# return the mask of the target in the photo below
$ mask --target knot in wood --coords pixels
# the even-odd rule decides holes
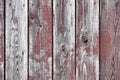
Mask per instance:
[[[82,37],[82,41],[85,43],[89,42],[88,41],[87,37],[85,35],[83,36]]]
[[[65,52],[65,45],[62,45],[61,48],[62,51]]]
[[[40,25],[39,23],[39,27],[42,27],[41,23]]]

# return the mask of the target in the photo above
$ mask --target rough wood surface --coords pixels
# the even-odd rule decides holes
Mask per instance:
[[[99,0],[76,0],[76,80],[99,80]]]
[[[4,0],[0,0],[0,80],[4,80]]]
[[[6,76],[5,74],[6,79],[4,80],[27,80],[27,64],[28,66],[27,61],[28,56],[27,47],[27,0],[7,0],[5,1],[6,7],[5,5],[6,11],[5,10],[6,19],[6,23],[5,21],[6,27],[6,46],[5,51],[6,49],[5,53],[6,57],[6,65],[5,69],[6,73],[5,71]]]
[[[29,54],[30,52],[29,57],[29,80],[52,80],[52,0],[30,0],[29,3]]]
[[[54,46],[53,45],[54,53],[53,51],[54,58],[54,62],[53,60],[54,64],[53,63],[54,67],[54,71],[53,74],[54,72],[53,79],[56,80],[75,80],[75,0],[53,0],[53,36],[54,34],[53,38],[54,38],[53,42]]]
[[[100,80],[120,80],[120,53],[119,55],[120,49],[120,0],[101,0],[100,9],[101,7],[100,12],[100,26],[101,24],[100,29]]]

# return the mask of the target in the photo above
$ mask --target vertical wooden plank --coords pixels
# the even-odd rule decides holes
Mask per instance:
[[[4,0],[0,0],[0,80],[4,80]]]
[[[6,73],[5,71],[6,75],[6,79],[4,80],[27,80],[27,58],[28,54],[27,49],[27,0],[6,0],[6,14],[5,12],[6,18],[6,23],[5,21],[6,27],[6,49],[5,53],[6,57]]]
[[[53,29],[54,35],[53,33],[54,42],[53,40],[54,45],[53,50],[54,48],[54,55],[53,53],[54,57],[54,80],[75,80],[75,0],[53,0],[53,17],[54,15],[53,22]]]
[[[29,0],[29,54],[30,52],[29,57],[29,80],[52,80],[52,0]]]
[[[99,0],[76,0],[76,80],[99,80]]]
[[[120,49],[120,0],[101,0],[100,9],[101,14],[100,15],[100,26],[101,24],[100,29],[100,80],[120,80],[120,53],[119,55]]]

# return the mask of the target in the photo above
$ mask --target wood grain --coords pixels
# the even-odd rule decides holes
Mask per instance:
[[[101,5],[100,10],[100,26],[101,24],[100,29],[100,80],[120,80],[120,53],[119,55],[120,49],[120,33],[119,35],[120,31],[120,0],[101,0],[100,7]]]
[[[99,0],[76,0],[76,80],[99,80]]]
[[[54,62],[53,66],[54,64],[53,70],[54,68],[54,72],[53,79],[56,80],[75,80],[75,0],[53,0],[53,36],[54,34],[53,39],[54,37],[53,41],[54,47],[53,45],[54,52],[53,52],[54,57],[54,61],[52,62]]]
[[[0,80],[4,80],[4,0],[0,0]]]
[[[29,80],[52,80],[52,0],[30,0],[29,3],[29,53],[30,51],[29,58]]]
[[[5,75],[6,73],[5,77],[6,76],[5,80],[27,80],[27,62],[28,64],[27,60],[28,56],[27,47],[28,43],[27,45],[27,22],[28,24],[27,19],[27,0],[6,0],[5,4],[7,5],[5,6],[6,10],[5,12],[6,18],[6,22],[5,20],[6,28],[6,47],[5,51],[6,59],[6,65],[5,70],[6,68],[5,72],[6,70]]]

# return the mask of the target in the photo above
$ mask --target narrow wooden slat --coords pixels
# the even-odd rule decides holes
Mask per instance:
[[[120,0],[101,0],[100,9],[101,14],[100,15],[100,25],[101,23],[100,30],[100,80],[120,80],[120,53],[119,55],[120,49]]]
[[[29,80],[52,80],[52,0],[29,0],[29,54],[30,52],[29,57]]]
[[[75,80],[75,0],[53,0],[53,30],[54,34],[53,32],[54,37],[53,35],[54,41],[53,39],[54,48],[53,46],[54,52],[53,51],[54,58],[54,62],[53,60],[54,64],[53,63],[54,67],[54,76],[53,74],[54,80]]]
[[[76,80],[99,80],[99,0],[76,0]]]
[[[4,0],[0,0],[0,80],[4,80]]]
[[[5,51],[6,59],[6,66],[5,70],[6,78],[5,80],[27,80],[27,58],[28,54],[27,49],[27,5],[28,7],[27,2],[27,0],[6,0],[6,4],[5,9],[6,7],[6,14],[5,12],[6,18],[6,23],[5,21],[6,27],[6,47]]]

